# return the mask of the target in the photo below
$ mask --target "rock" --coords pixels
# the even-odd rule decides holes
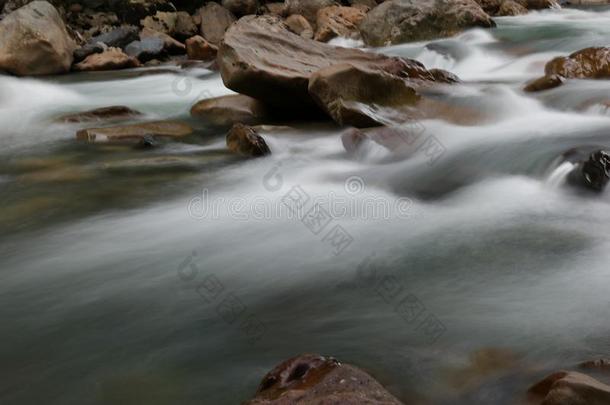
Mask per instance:
[[[255,398],[244,404],[249,405],[330,404],[353,405],[401,405],[402,403],[392,395],[372,377],[363,371],[353,366],[340,363],[333,358],[310,354],[306,354],[288,360],[278,365],[264,377],[259,387]]]
[[[520,4],[512,0],[505,0],[501,5],[496,15],[503,16],[516,16],[520,15],[527,14],[528,10]]]
[[[534,92],[546,90],[558,87],[562,85],[565,81],[564,77],[557,75],[551,75],[547,76],[544,76],[538,79],[532,81],[526,84],[523,91],[530,92]]]
[[[348,2],[350,6],[355,7],[363,7],[367,9],[367,12],[372,9],[376,7],[378,4],[376,0],[349,0]]]
[[[200,36],[195,36],[186,40],[186,48],[189,59],[206,61],[211,61],[216,59],[218,48],[214,45],[211,44],[202,37]]]
[[[231,24],[236,20],[235,16],[228,10],[215,2],[210,2],[203,7],[198,12],[201,19],[201,27],[200,31],[203,38],[215,45],[219,45],[223,39],[226,31]]]
[[[230,27],[220,48],[217,60],[225,85],[232,90],[259,99],[272,105],[279,109],[291,109],[295,111],[303,111],[316,105],[308,90],[310,77],[319,70],[337,64],[346,63],[365,69],[384,72],[406,78],[433,81],[433,76],[419,62],[353,49],[341,48],[305,39],[289,31],[279,18],[274,16],[246,16]]]
[[[122,69],[138,67],[141,65],[136,58],[128,56],[121,50],[117,48],[108,48],[105,52],[93,54],[89,56],[83,61],[73,66],[73,70],[82,72],[87,71],[100,71]]]
[[[143,114],[126,106],[110,106],[87,111],[63,115],[57,119],[58,122],[73,123],[77,123],[102,120],[106,120],[127,119],[137,117]]]
[[[133,26],[122,26],[111,31],[94,37],[86,44],[82,47],[74,51],[74,62],[76,63],[82,61],[88,56],[95,53],[101,53],[108,47],[125,48],[130,43],[138,39],[139,37],[139,31],[137,27]]]
[[[69,36],[65,25],[56,9],[46,1],[34,1],[6,16],[0,23],[0,69],[19,76],[61,74],[69,71],[73,60],[73,53],[76,46],[73,40]]]
[[[500,7],[504,0],[475,0],[481,7],[484,11],[490,15],[495,15],[499,12]]]
[[[314,35],[313,29],[311,25],[306,18],[301,15],[293,14],[286,19],[285,23],[288,29],[292,32],[304,38],[309,39],[313,39]]]
[[[610,404],[610,386],[581,373],[564,371],[560,371],[549,376],[533,386],[528,390],[528,394],[532,403],[543,405],[605,405]]]
[[[384,46],[406,42],[427,40],[442,37],[452,36],[466,29],[475,27],[490,28],[496,26],[493,21],[474,0],[388,0],[376,7],[367,14],[360,26],[361,34],[365,43],[371,46]]]
[[[272,154],[263,138],[251,127],[241,124],[235,124],[228,133],[226,140],[228,149],[232,152],[243,156],[252,157],[257,157]]]
[[[594,370],[603,371],[610,371],[610,359],[596,359],[598,360],[594,360],[581,363],[579,366],[582,369]]]
[[[112,7],[122,22],[133,25],[139,25],[141,20],[146,18],[148,16],[154,15],[158,12],[176,12],[176,9],[172,3],[165,0],[114,0]]]
[[[336,37],[342,37],[356,39],[360,38],[358,26],[367,14],[362,10],[354,7],[330,6],[319,10],[317,16],[317,28],[315,36],[315,40],[325,42],[327,42]]]
[[[193,129],[188,125],[180,122],[170,121],[157,121],[137,124],[99,128],[91,128],[79,130],[76,135],[77,140],[91,142],[131,142],[135,143],[142,142],[143,138],[151,139],[164,138],[175,139],[184,137],[193,133]]]
[[[557,7],[559,6],[556,0],[519,0],[522,4],[525,7],[530,10],[537,10]]]
[[[568,176],[568,183],[578,187],[583,187],[592,190],[596,192],[600,192],[604,190],[610,180],[610,153],[602,150],[598,150],[589,155],[588,160],[578,163],[573,170]]]
[[[222,6],[238,17],[251,14],[256,14],[258,10],[259,6],[258,0],[222,0]]]
[[[136,58],[142,63],[144,63],[156,59],[162,59],[168,56],[165,50],[165,43],[161,38],[155,37],[149,37],[139,41],[135,41],[129,44],[125,49],[125,53],[129,56]]]
[[[240,95],[228,95],[199,101],[192,107],[191,112],[192,116],[203,120],[212,125],[220,127],[229,127],[236,123],[241,123],[249,125],[257,125],[269,120],[270,112],[268,108],[261,102],[248,96]]]
[[[320,70],[311,76],[309,83],[309,92],[321,108],[340,125],[349,125],[357,127],[370,127],[409,119],[409,111],[404,108],[414,105],[420,98],[413,86],[404,79],[399,77],[381,72],[353,66],[349,64],[338,64]],[[389,113],[384,113],[384,109],[390,109]]]
[[[161,39],[164,43],[164,51],[171,55],[182,55],[186,53],[186,46],[180,42],[168,35],[164,33],[153,30],[148,28],[144,28],[140,33],[139,37],[142,41],[148,38],[157,38]]]
[[[178,39],[186,39],[197,34],[198,30],[191,16],[185,12],[158,12],[153,16],[149,16],[140,21],[143,28],[163,33]]]
[[[285,16],[286,14],[286,7],[284,2],[274,2],[272,3],[266,3],[262,8],[262,13],[264,14],[268,14],[280,16]]]
[[[317,19],[317,15],[318,11],[324,8],[336,5],[338,4],[333,0],[285,0],[286,12],[287,15],[291,15],[295,14],[304,16],[310,23],[315,27]]]

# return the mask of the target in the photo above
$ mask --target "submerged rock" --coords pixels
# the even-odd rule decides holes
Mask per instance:
[[[593,360],[581,363],[579,366],[582,369],[594,370],[603,371],[610,371],[610,359],[607,359],[603,358],[601,359]]]
[[[264,103],[250,97],[243,95],[229,95],[220,97],[202,100],[198,102],[191,108],[191,116],[201,119],[214,126],[223,127],[229,127],[237,123],[252,125],[261,124],[270,119],[270,111]]]
[[[360,26],[363,39],[366,44],[372,46],[384,46],[406,42],[427,40],[442,37],[452,36],[466,29],[475,27],[488,28],[494,27],[495,24],[489,15],[473,0],[388,0],[379,5],[367,14]]]
[[[73,123],[87,122],[91,121],[106,120],[127,119],[140,116],[142,113],[125,106],[110,106],[81,112],[63,115],[56,120],[60,122]]]
[[[132,142],[137,143],[142,141],[142,139],[168,138],[173,139],[185,137],[193,133],[193,129],[188,125],[180,122],[170,121],[157,121],[137,124],[99,128],[91,128],[79,130],[76,135],[77,140],[92,142]]]
[[[108,48],[104,53],[96,53],[89,56],[83,61],[73,66],[73,70],[82,72],[91,71],[101,71],[122,69],[138,67],[141,65],[136,58],[127,55],[120,48]]]
[[[610,180],[610,153],[600,150],[590,154],[588,160],[578,163],[568,177],[568,182],[573,185],[587,188],[597,192],[600,192],[604,190]]]
[[[523,91],[530,92],[535,92],[547,90],[561,86],[566,80],[564,77],[554,74],[541,77],[526,84]]]
[[[561,371],[550,375],[527,390],[531,404],[550,405],[605,405],[610,404],[610,386],[584,374],[576,372]]]
[[[265,141],[257,132],[254,128],[241,124],[235,124],[228,133],[226,140],[228,149],[232,152],[243,156],[252,157],[258,157],[270,154],[272,154]]]
[[[68,72],[73,61],[73,53],[76,45],[69,35],[66,27],[57,10],[49,3],[45,1],[34,1],[13,12],[0,21],[0,69],[19,76],[58,74]]]
[[[305,354],[288,360],[278,365],[263,378],[254,399],[245,403],[245,405],[333,404],[352,405],[374,404],[379,405],[402,405],[400,401],[391,394],[372,377],[363,371],[353,366],[339,363],[334,358],[311,354]]]

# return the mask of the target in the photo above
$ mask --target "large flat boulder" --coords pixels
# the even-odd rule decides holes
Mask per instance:
[[[475,0],[388,0],[371,10],[360,24],[361,35],[366,44],[372,46],[385,46],[407,42],[427,40],[436,38],[452,36],[466,29],[475,27],[490,28],[495,26],[494,22]]]
[[[6,16],[0,23],[0,69],[19,76],[58,74],[68,72],[72,63],[75,44],[68,33],[65,25],[56,9],[49,3],[45,1],[34,1]]]
[[[232,90],[264,101],[280,109],[316,108],[316,101],[308,92],[310,77],[319,70],[338,64],[347,64],[373,72],[380,72],[410,80],[435,81],[434,76],[417,61],[388,56],[354,49],[336,47],[304,38],[289,31],[279,17],[271,16],[246,16],[231,26],[226,32],[224,41],[220,47],[217,61],[225,85]]]

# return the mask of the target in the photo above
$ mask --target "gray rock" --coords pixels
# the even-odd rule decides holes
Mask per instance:
[[[138,59],[142,63],[155,59],[162,59],[168,56],[165,50],[165,44],[162,39],[154,37],[149,37],[138,41],[134,41],[125,48],[125,53],[130,56]]]

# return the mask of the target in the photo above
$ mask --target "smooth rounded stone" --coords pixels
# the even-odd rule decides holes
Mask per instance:
[[[178,139],[192,134],[193,130],[190,126],[184,123],[173,121],[158,121],[127,125],[98,128],[91,128],[79,130],[76,135],[77,140],[94,143],[99,142],[140,142],[144,137],[161,138]]]
[[[128,119],[138,117],[142,115],[142,113],[125,106],[111,106],[80,112],[63,115],[57,118],[55,121],[67,123],[77,123],[94,121],[109,120]]]
[[[258,157],[272,154],[264,139],[251,127],[241,124],[235,124],[228,133],[226,139],[228,149],[232,152],[239,155],[249,157]]]
[[[495,24],[489,15],[473,0],[388,0],[376,7],[368,13],[360,25],[361,36],[366,44],[372,46],[387,46],[407,42],[428,40],[443,37],[452,36],[466,29],[475,27],[486,28],[493,28]]]
[[[279,109],[304,112],[316,110],[314,99],[309,94],[308,87],[311,76],[321,69],[334,65],[345,63],[364,69],[383,72],[400,77],[433,82],[434,78],[419,62],[360,50],[336,47],[323,43],[306,39],[289,31],[280,18],[273,16],[245,16],[230,27],[220,48],[217,60],[225,86],[232,90],[258,99],[270,104]]]
[[[313,29],[311,25],[306,18],[301,15],[294,14],[285,19],[285,23],[288,29],[292,32],[304,38],[309,39],[313,39],[314,35]]]
[[[600,192],[604,190],[610,180],[610,153],[603,150],[599,150],[590,154],[587,160],[579,162],[568,176],[567,180],[569,184],[579,187],[583,187],[592,190],[596,192]]]
[[[341,37],[355,39],[359,39],[360,35],[358,27],[366,15],[366,12],[361,9],[353,7],[331,6],[319,10],[317,14],[317,29],[315,35],[315,40],[325,42],[327,42],[336,37]]]
[[[198,14],[201,19],[201,25],[200,30],[201,36],[213,44],[219,45],[223,39],[226,31],[231,24],[236,21],[235,16],[228,10],[217,3],[213,2],[209,2],[205,6],[198,10]]]
[[[57,10],[49,3],[45,1],[34,1],[13,12],[0,21],[0,69],[19,76],[42,75],[61,74],[69,71],[73,61],[73,53],[76,45],[69,35],[66,27]]]
[[[118,48],[108,48],[105,52],[93,54],[89,56],[83,61],[73,66],[73,70],[78,72],[97,71],[102,71],[123,69],[139,67],[140,63],[136,58],[128,56],[128,55]]]
[[[201,36],[198,35],[190,38],[186,41],[186,48],[189,59],[196,60],[200,60],[208,62],[216,59],[218,48],[210,43]]]
[[[162,59],[168,56],[165,50],[165,43],[161,38],[155,37],[149,37],[139,41],[135,41],[129,44],[125,49],[125,53],[130,56],[136,58],[143,63],[156,59]]]
[[[400,401],[391,394],[372,377],[365,372],[353,366],[340,363],[333,358],[312,354],[305,354],[290,359],[278,365],[264,377],[256,393],[255,398],[245,403],[245,405],[270,405],[309,404],[374,405],[402,405]]]
[[[229,127],[236,123],[241,123],[249,125],[254,125],[263,123],[269,120],[270,112],[266,106],[261,102],[253,98],[243,95],[228,95],[220,97],[202,100],[196,103],[191,110],[191,115],[212,125],[220,127]]]
[[[161,39],[164,43],[164,49],[168,54],[173,55],[182,55],[186,53],[186,45],[178,41],[170,36],[166,34],[161,32],[155,31],[149,28],[144,28],[139,35],[140,40],[145,40],[148,38],[157,38]]]
[[[559,371],[548,376],[541,381],[529,388],[528,393],[530,404],[537,405],[610,405],[610,386],[582,373],[567,371]]]
[[[563,77],[558,75],[547,75],[527,83],[523,90],[526,92],[535,92],[547,90],[561,86],[567,80]]]
[[[356,67],[349,64],[338,64],[320,70],[313,74],[309,82],[309,92],[321,108],[340,125],[349,125],[357,127],[368,127],[387,124],[388,112],[379,113],[381,109],[395,109],[391,115],[398,119],[408,119],[409,111],[404,107],[413,106],[420,98],[413,85],[402,78],[381,72]]]
[[[304,16],[314,27],[316,23],[317,19],[317,15],[318,11],[324,8],[339,4],[334,0],[285,0],[286,14],[291,15],[296,14]]]
[[[259,6],[258,0],[222,0],[222,6],[231,12],[238,17],[251,14],[256,14],[258,10]]]
[[[529,12],[525,7],[518,3],[512,0],[505,0],[501,5],[497,13],[498,16],[516,16],[526,14]]]
[[[584,362],[580,364],[579,363],[579,368],[584,369],[590,370],[605,371],[610,371],[610,359],[603,358]]]

